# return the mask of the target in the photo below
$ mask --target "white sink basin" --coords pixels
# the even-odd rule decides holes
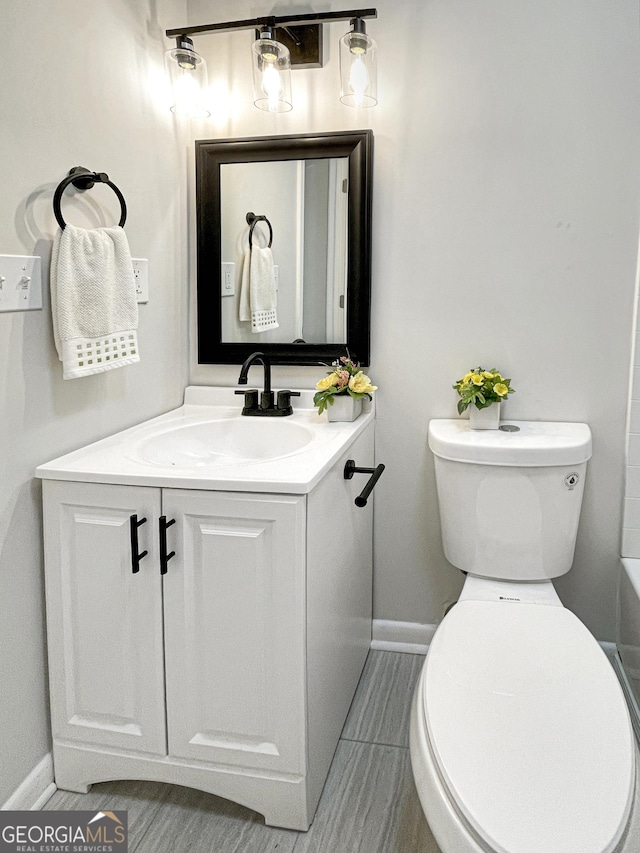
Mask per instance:
[[[313,404],[314,389],[303,389],[295,402],[293,415],[285,417],[250,417],[241,415],[242,404],[231,387],[191,386],[186,389],[183,406],[88,445],[38,467],[36,474],[44,479],[64,480],[174,488],[293,494],[308,494],[374,419],[372,407],[352,423],[328,423],[326,414],[319,416]]]
[[[213,463],[217,465],[244,462],[275,460],[294,454],[306,447],[315,437],[314,431],[300,424],[280,418],[235,418],[201,421],[172,427],[142,440],[133,451],[136,458],[149,464],[182,468],[198,468]]]

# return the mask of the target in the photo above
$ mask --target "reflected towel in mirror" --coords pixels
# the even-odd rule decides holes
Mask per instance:
[[[255,246],[247,248],[244,255],[239,306],[239,321],[251,321],[251,332],[256,333],[278,328],[277,311],[277,293],[273,257],[271,249],[267,247],[262,248]]]

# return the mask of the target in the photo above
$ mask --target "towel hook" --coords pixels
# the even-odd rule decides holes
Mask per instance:
[[[249,248],[252,249],[252,237],[255,226],[260,221],[264,221],[268,225],[270,234],[268,247],[271,248],[273,240],[273,230],[270,222],[266,216],[262,215],[257,215],[251,211],[246,214],[246,220],[250,227],[249,234]]]
[[[84,167],[79,166],[71,169],[67,177],[62,180],[54,192],[53,207],[55,217],[62,231],[67,226],[62,215],[60,202],[64,191],[70,184],[82,191],[92,188],[96,182],[104,183],[111,187],[117,196],[121,206],[121,215],[119,223],[120,228],[124,226],[127,214],[126,202],[123,195],[116,185],[110,181],[108,175],[103,172],[92,172]]]

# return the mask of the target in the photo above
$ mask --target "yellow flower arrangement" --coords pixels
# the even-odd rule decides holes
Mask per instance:
[[[371,393],[377,390],[377,386],[373,385],[369,377],[362,371],[359,363],[353,362],[350,357],[344,356],[332,363],[332,371],[325,377],[319,380],[316,385],[317,392],[314,396],[314,405],[318,407],[318,413],[322,414],[329,405],[333,405],[335,395],[347,395],[359,400],[365,396],[371,399]]]
[[[322,379],[316,384],[316,388],[323,391],[328,389],[338,384],[339,378],[338,373],[332,372]]]
[[[457,405],[458,411],[461,415],[472,403],[479,409],[486,408],[495,402],[499,402],[507,398],[507,396],[515,391],[510,385],[511,380],[502,376],[496,369],[489,371],[479,367],[468,372],[452,386],[457,391],[461,398]]]

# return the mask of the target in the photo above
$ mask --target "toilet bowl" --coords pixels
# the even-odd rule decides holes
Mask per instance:
[[[636,777],[634,737],[625,701],[612,668],[593,636],[574,614],[563,606],[549,578],[567,572],[572,562],[587,461],[592,450],[586,425],[518,423],[518,432],[492,436],[474,435],[458,421],[435,421],[430,426],[430,445],[436,456],[436,473],[445,555],[468,573],[458,603],[448,612],[436,631],[412,700],[410,752],[416,786],[425,815],[443,853],[616,853],[625,849],[625,834],[632,808]],[[500,531],[506,516],[509,527],[501,552]]]
[[[627,826],[633,798],[635,774],[633,735],[625,702],[614,673],[601,648],[583,624],[557,601],[551,584],[500,584],[469,577],[460,600],[449,612],[434,635],[413,699],[410,736],[411,759],[418,793],[429,824],[444,853],[613,853]]]

